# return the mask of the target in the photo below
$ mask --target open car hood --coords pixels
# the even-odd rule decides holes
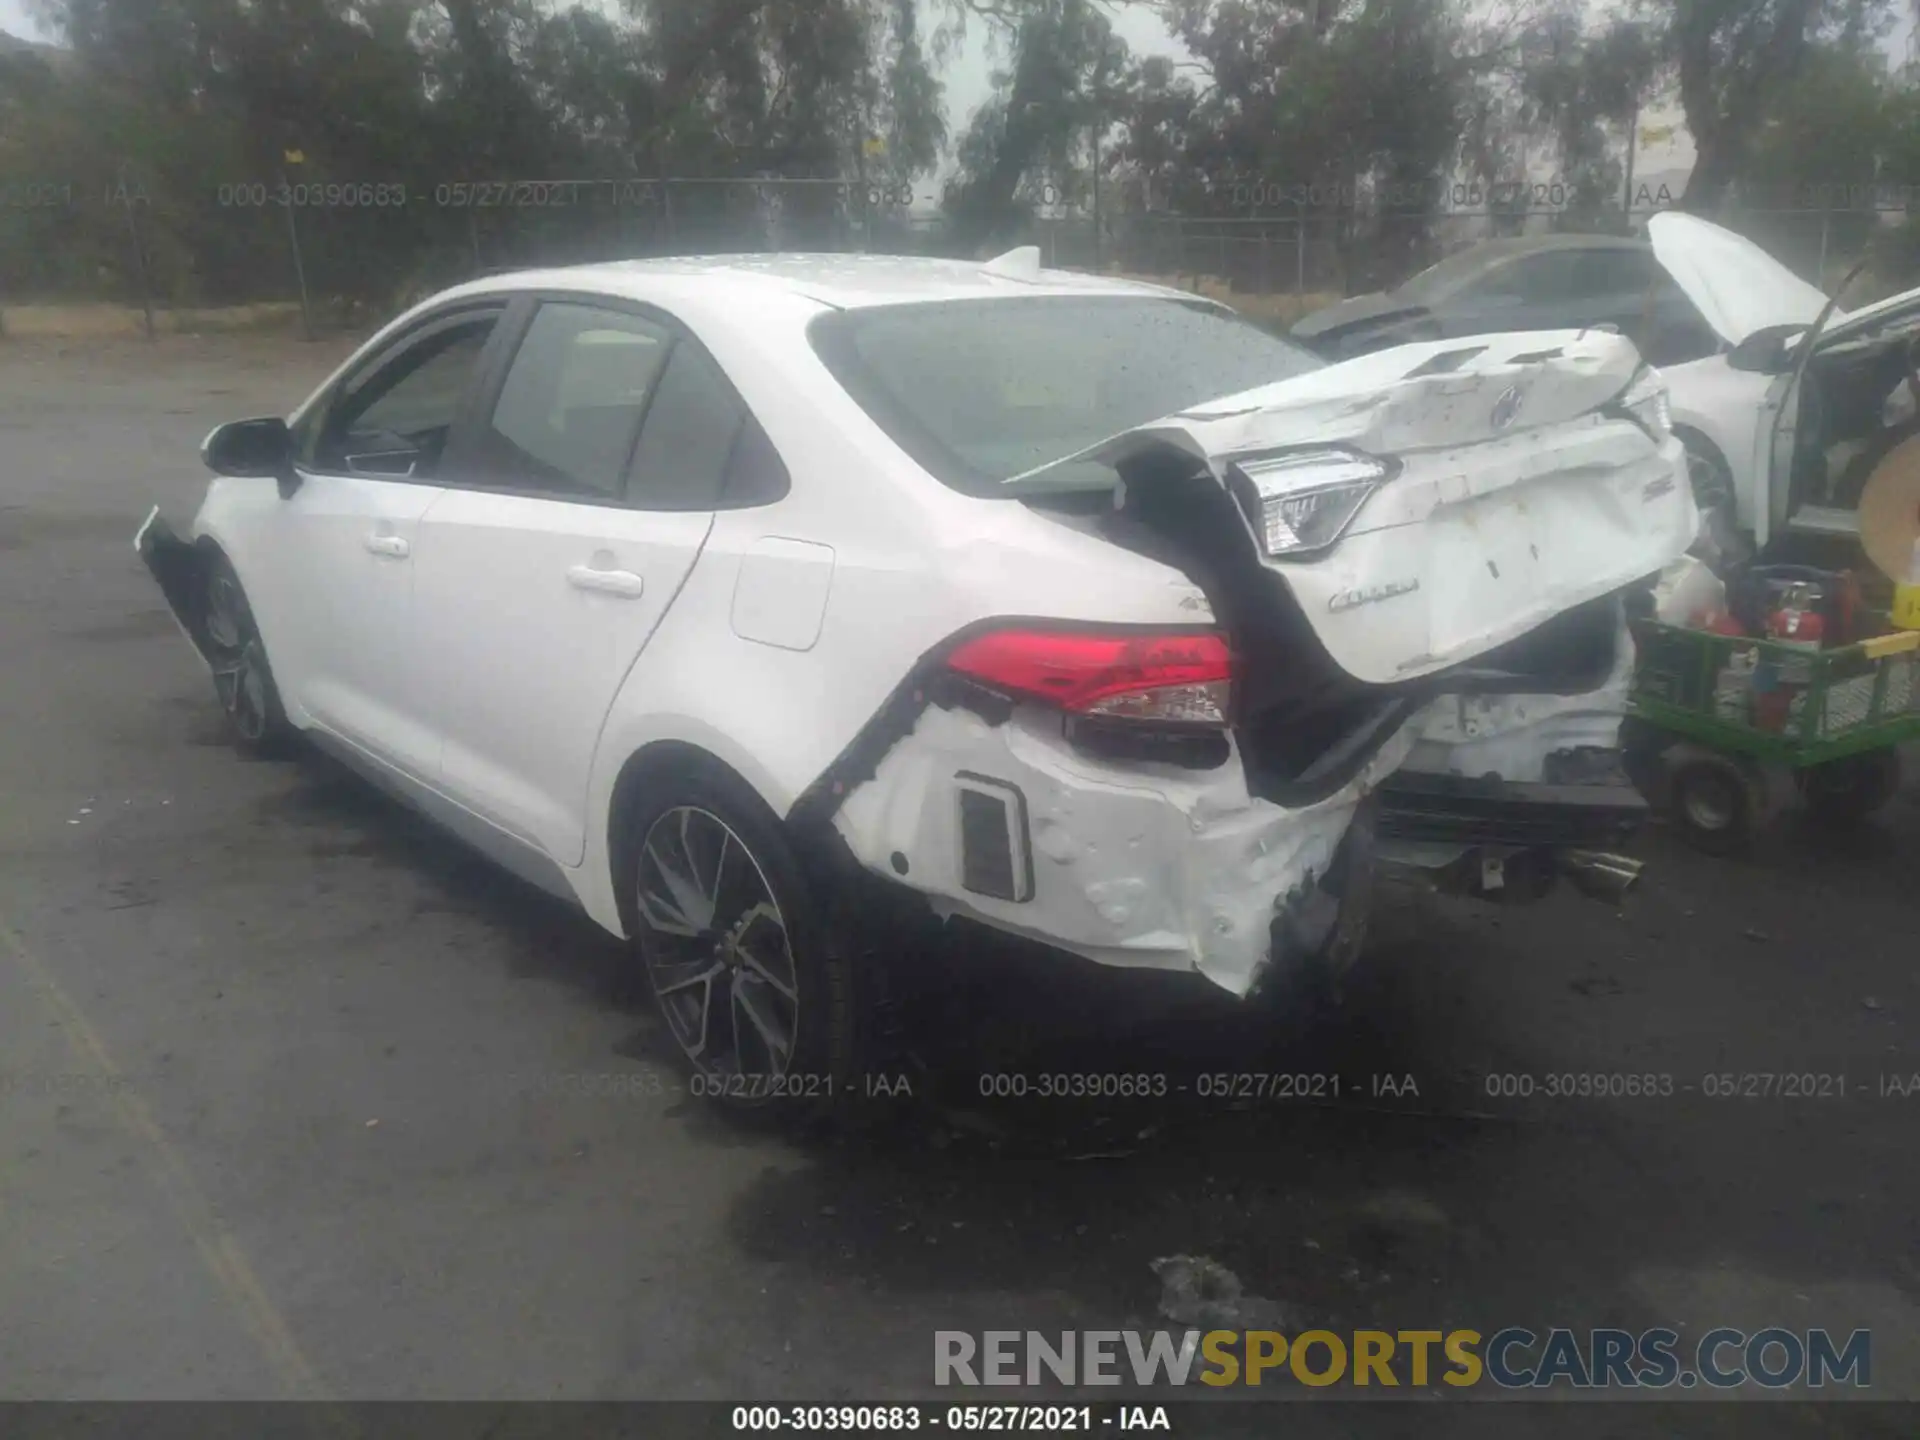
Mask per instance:
[[[1618,409],[1643,366],[1635,346],[1611,332],[1565,331],[1483,336],[1402,346],[1203,404],[1119,434],[1006,482],[1017,491],[1063,466],[1094,476],[1167,474],[1145,458],[1168,450],[1200,462],[1233,498],[1215,543],[1253,549],[1261,565],[1285,586],[1335,664],[1362,683],[1391,686],[1461,665],[1529,632],[1564,611],[1622,589],[1663,569],[1694,541],[1699,525],[1680,445]],[[1335,532],[1299,550],[1273,550],[1273,524],[1293,505],[1337,491],[1351,497]]]
[[[1738,345],[1758,331],[1778,326],[1812,326],[1819,318],[1829,298],[1818,288],[1796,275],[1753,241],[1692,215],[1667,210],[1648,219],[1648,236],[1656,257],[1719,337],[1729,345]],[[1849,317],[1837,307],[1828,323],[1835,326]]]

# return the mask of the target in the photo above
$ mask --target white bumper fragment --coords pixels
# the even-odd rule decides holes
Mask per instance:
[[[1058,717],[1023,709],[998,726],[964,710],[928,709],[881,763],[873,779],[851,791],[835,818],[836,827],[864,867],[925,893],[939,915],[961,914],[1109,965],[1195,971],[1236,996],[1249,992],[1269,956],[1276,902],[1327,871],[1363,797],[1406,759],[1413,727],[1403,729],[1351,784],[1319,804],[1293,811],[1249,795],[1237,752],[1216,770],[1200,771],[1161,765],[1111,765],[1079,753],[1062,738]],[[1018,787],[1032,837],[1033,893],[1018,903],[970,892],[963,884],[957,778],[964,774]]]

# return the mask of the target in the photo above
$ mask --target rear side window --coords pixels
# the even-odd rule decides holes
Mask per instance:
[[[712,358],[700,346],[684,341],[674,345],[634,449],[627,489],[628,500],[640,509],[678,511],[714,509],[718,505],[731,455],[748,418],[744,406]]]
[[[1295,377],[1322,366],[1309,352],[1214,306],[1154,297],[1023,297],[934,302],[838,312],[815,321],[809,332],[816,351],[844,388],[922,467],[953,488],[977,495],[1005,495],[1001,482],[1073,455],[1103,439],[1194,405]],[[1075,466],[1057,472],[1062,487],[1111,484],[1115,476],[1103,466]]]
[[[671,338],[664,327],[627,313],[568,303],[542,303],[515,353],[493,410],[486,443],[496,484],[613,499],[619,496],[650,391],[668,356]]]

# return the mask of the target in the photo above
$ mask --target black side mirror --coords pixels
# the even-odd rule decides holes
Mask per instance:
[[[1771,327],[1750,335],[1726,354],[1727,363],[1731,368],[1742,371],[1766,374],[1777,374],[1788,368],[1786,339],[1796,332],[1797,327]]]
[[[271,478],[279,481],[282,495],[290,494],[297,483],[293,463],[293,439],[285,420],[279,416],[230,422],[217,427],[205,438],[201,452],[204,464],[216,474],[236,478]]]

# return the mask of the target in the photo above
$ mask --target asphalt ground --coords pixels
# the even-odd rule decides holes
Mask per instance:
[[[1920,1398],[1920,1044],[1920,799],[1911,786],[1873,825],[1836,835],[1787,818],[1747,861],[1711,860],[1649,833],[1647,880],[1619,911],[1565,892],[1529,909],[1495,909],[1393,886],[1382,898],[1372,951],[1340,1015],[1306,1033],[1193,988],[964,946],[936,1020],[917,1033],[913,1093],[876,1102],[886,1120],[849,1136],[799,1139],[726,1117],[688,1092],[621,946],[317,759],[248,763],[225,747],[210,685],[129,546],[151,502],[184,523],[201,494],[197,443],[216,421],[288,409],[347,348],[261,338],[177,339],[158,344],[0,345],[0,1399],[866,1399],[932,1396],[933,1331],[1167,1326],[1155,1259],[1206,1256],[1293,1328],[1734,1327],[1873,1331],[1873,1396]],[[1738,1436],[1912,1434],[1908,1415],[1796,1396],[1684,1410],[1688,1428]],[[1042,1099],[1048,1076],[1144,1075],[1147,1099]],[[1554,1406],[1559,1432],[1645,1433],[1628,1404]],[[1551,1076],[1653,1076],[1653,1095],[1553,1096]],[[1351,1434],[1347,1404],[1292,1407],[1291,1432]],[[1839,1093],[1791,1097],[1769,1076],[1845,1076]],[[1391,1411],[1409,1435],[1443,1423],[1424,1406]]]

